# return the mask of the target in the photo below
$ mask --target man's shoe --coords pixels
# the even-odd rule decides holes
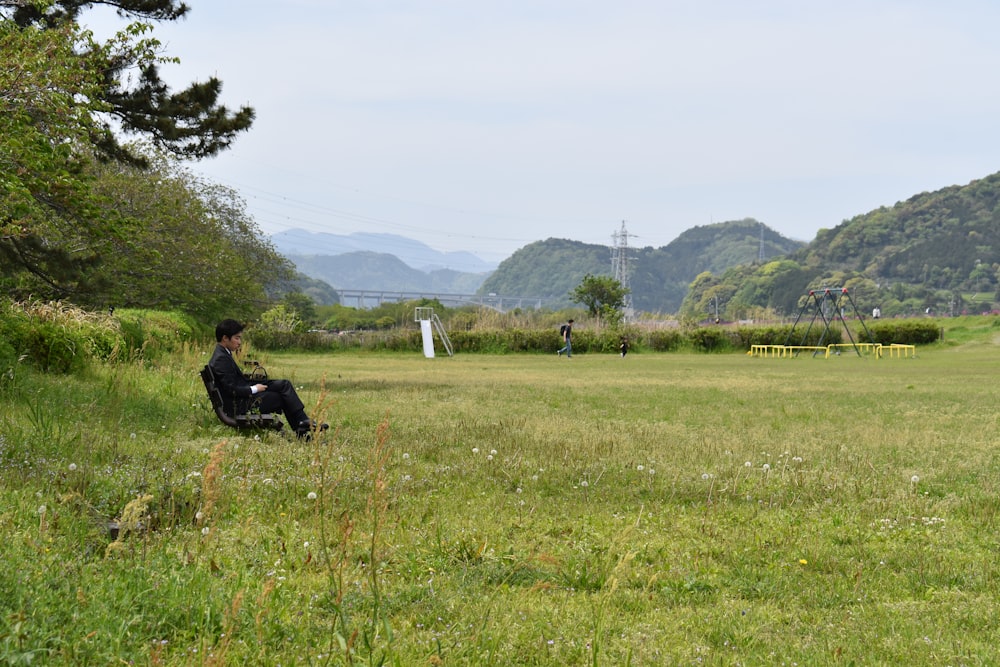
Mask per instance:
[[[313,419],[301,421],[296,428],[296,433],[298,437],[309,436],[313,430],[322,431],[328,430],[329,426],[327,423],[318,423]]]

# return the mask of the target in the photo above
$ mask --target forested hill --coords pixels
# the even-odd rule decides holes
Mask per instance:
[[[694,278],[703,271],[723,271],[732,266],[751,263],[760,257],[762,231],[764,257],[783,256],[800,248],[805,244],[785,238],[752,218],[697,227],[687,230],[665,247],[631,248],[629,255],[633,305],[639,310],[653,312],[676,312]],[[552,298],[556,305],[570,305],[569,294],[586,274],[612,275],[612,256],[607,246],[551,238],[524,247],[505,260],[480,288],[481,293],[541,296]]]
[[[878,306],[883,316],[907,315],[926,312],[954,314],[990,312],[1000,297],[1000,173],[960,186],[951,186],[855,217],[832,229],[821,230],[808,246],[777,261],[702,274],[692,285],[679,312],[683,317],[705,317],[714,303],[721,303],[728,319],[797,312],[807,291],[827,287],[848,287],[863,312]]]
[[[804,264],[859,272],[881,281],[899,281],[911,284],[929,284],[939,289],[951,287],[958,281],[965,280],[978,264],[992,265],[1000,263],[1000,172],[962,186],[952,186],[930,193],[922,193],[902,202],[855,217],[830,230],[821,230],[808,248],[792,257]]]

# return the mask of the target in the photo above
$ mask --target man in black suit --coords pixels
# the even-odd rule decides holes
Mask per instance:
[[[291,382],[281,379],[259,381],[248,379],[232,356],[241,346],[244,326],[236,320],[226,318],[216,326],[217,345],[208,364],[222,395],[225,411],[231,415],[236,414],[237,404],[244,413],[247,406],[254,404],[264,413],[283,413],[300,437],[307,435],[315,428],[326,430],[327,424],[318,425],[307,417],[303,404]]]

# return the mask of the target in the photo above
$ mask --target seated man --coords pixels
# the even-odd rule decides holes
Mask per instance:
[[[306,414],[303,403],[298,396],[292,383],[287,380],[248,380],[232,355],[241,347],[243,325],[235,320],[226,318],[216,326],[217,345],[210,360],[209,365],[223,398],[224,408],[228,414],[234,415],[238,404],[245,411],[246,406],[255,405],[263,413],[283,413],[300,438],[306,435],[317,425]],[[318,429],[325,430],[328,424],[320,424]]]

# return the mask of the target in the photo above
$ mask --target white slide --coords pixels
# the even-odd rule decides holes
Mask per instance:
[[[432,326],[430,320],[420,320],[424,354],[426,358],[435,358]]]

